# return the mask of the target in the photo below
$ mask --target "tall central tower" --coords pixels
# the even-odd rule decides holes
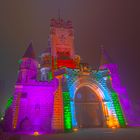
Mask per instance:
[[[75,55],[74,50],[74,33],[71,21],[67,21],[65,22],[61,19],[56,20],[54,19],[51,20],[50,37],[51,52],[52,58],[53,56],[54,64],[52,64],[58,68],[66,66],[66,67],[73,68],[75,67],[74,58]]]

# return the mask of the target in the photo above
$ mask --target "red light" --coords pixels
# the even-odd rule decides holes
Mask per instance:
[[[57,66],[58,68],[63,67],[65,67],[75,69],[76,68],[76,64],[75,64],[74,60],[70,59],[68,60],[57,60]]]

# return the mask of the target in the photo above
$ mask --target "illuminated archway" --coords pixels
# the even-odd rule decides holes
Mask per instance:
[[[77,126],[80,128],[87,128],[102,127],[104,126],[103,121],[104,123],[104,114],[102,108],[102,102],[93,91],[92,89],[87,86],[82,86],[84,87],[79,88],[76,93],[75,96],[74,103],[75,101],[75,113],[77,122]]]
[[[100,101],[102,108],[104,116],[104,128],[105,126],[110,127],[119,127],[119,125],[117,117],[115,114],[115,109],[114,111],[113,104],[111,98],[109,94],[109,91],[100,86],[97,82],[86,76],[82,77],[80,77],[71,85],[70,90],[71,105],[72,119],[72,125],[73,127],[77,127],[76,113],[75,110],[75,103],[74,101],[76,92],[82,87],[86,86],[90,88],[96,95]]]

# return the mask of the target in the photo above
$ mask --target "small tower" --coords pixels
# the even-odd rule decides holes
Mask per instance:
[[[35,59],[35,54],[32,46],[32,42],[31,42],[28,47],[20,61],[20,66],[19,70],[17,83],[26,83],[30,81],[35,81],[37,77],[37,70],[38,64],[36,60]]]
[[[51,57],[50,48],[47,49],[49,50],[47,50],[40,54],[42,55],[40,56],[41,58],[40,73],[41,71],[41,81],[45,81],[49,80],[49,73],[51,69]]]

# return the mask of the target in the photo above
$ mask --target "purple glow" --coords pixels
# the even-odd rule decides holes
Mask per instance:
[[[47,132],[51,131],[51,125],[53,113],[54,95],[55,92],[58,87],[58,80],[55,78],[49,82],[45,81],[37,81],[37,73],[38,63],[35,59],[31,58],[26,58],[26,56],[34,56],[32,51],[34,50],[29,46],[23,57],[20,65],[20,69],[18,74],[18,78],[17,82],[15,86],[14,100],[12,105],[13,113],[12,129],[25,132],[27,131],[30,132],[38,131],[36,132]]]
[[[133,109],[132,108],[132,103],[129,101],[131,101],[128,96],[128,94],[126,90],[126,88],[121,85],[120,79],[118,71],[118,67],[117,64],[105,64],[100,68],[106,68],[110,70],[110,72],[112,80],[112,86],[113,88],[117,93],[119,97],[120,102],[124,113],[124,115],[128,124],[128,126],[138,126],[140,125],[139,116],[138,114],[134,113]]]
[[[20,88],[20,85],[16,85],[15,88],[16,88],[15,91],[14,97],[13,110],[15,110],[16,105],[17,94],[21,94],[19,109],[19,113],[18,117],[17,128],[18,129],[26,131],[26,130],[37,131],[47,131],[51,129],[51,121],[52,117],[53,109],[54,93],[57,87],[56,86],[57,82],[55,78],[52,82],[48,84],[47,82],[39,82],[33,84],[35,85],[22,85]],[[51,85],[55,84],[54,85],[54,86]],[[26,96],[24,95],[25,93],[26,95]],[[36,85],[37,84],[39,85]]]

